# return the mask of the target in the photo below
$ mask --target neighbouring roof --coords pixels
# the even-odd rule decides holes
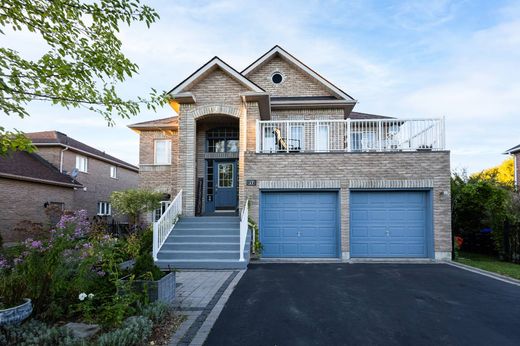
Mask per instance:
[[[276,45],[256,60],[242,71],[241,74],[247,77],[251,73],[256,70],[266,62],[271,60],[274,56],[279,56],[288,61],[305,72],[341,98],[355,103],[357,101],[348,94],[336,86],[305,64],[278,45]]]
[[[504,154],[512,154],[520,152],[520,144],[516,146],[509,149],[504,152]]]
[[[71,177],[59,171],[58,169],[38,155],[33,153],[23,152],[14,152],[5,157],[0,157],[0,177],[37,182],[46,184],[70,187],[82,187],[82,185]]]
[[[135,166],[108,154],[83,143],[70,137],[65,134],[58,131],[45,131],[41,132],[24,133],[26,134],[24,135],[31,139],[33,143],[36,147],[41,146],[51,146],[55,145],[64,147],[68,147],[73,150],[77,151],[104,161],[106,161],[129,169],[138,172],[138,167]]]
[[[172,130],[178,128],[178,119],[177,115],[172,117],[168,117],[149,121],[141,122],[129,125],[127,126],[131,129],[138,130]]]
[[[357,119],[361,120],[366,119],[396,119],[393,117],[385,116],[373,114],[357,112],[351,112],[349,116],[347,118],[353,119],[357,120]]]

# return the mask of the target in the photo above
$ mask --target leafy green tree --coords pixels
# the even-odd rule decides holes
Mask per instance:
[[[111,194],[110,201],[113,208],[120,214],[125,214],[129,216],[132,224],[136,224],[140,213],[154,210],[160,207],[160,201],[162,201],[164,197],[163,193],[137,189],[131,189],[123,191],[116,191]]]
[[[122,24],[130,25],[136,22],[144,22],[148,27],[160,17],[155,10],[148,6],[140,4],[140,0],[95,0],[91,1],[71,0],[4,0],[0,5],[0,35],[8,36],[18,31],[28,31],[46,43],[47,51],[37,59],[32,59],[9,47],[0,47],[0,112],[23,118],[29,116],[26,106],[32,101],[42,101],[68,108],[83,108],[100,114],[106,119],[109,125],[113,125],[115,117],[127,118],[138,113],[142,107],[153,110],[165,101],[163,95],[152,89],[148,98],[124,99],[116,90],[117,85],[138,72],[138,66],[127,58],[122,51],[122,44],[117,35]],[[25,150],[30,148],[30,141],[18,132],[0,128],[0,155],[13,150]]]

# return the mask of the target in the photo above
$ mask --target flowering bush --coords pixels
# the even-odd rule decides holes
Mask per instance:
[[[119,265],[128,258],[130,252],[135,256],[137,240],[133,239],[130,246],[123,240],[119,240],[101,232],[92,232],[86,211],[82,210],[64,214],[46,240],[34,239],[30,238],[21,243],[8,254],[0,258],[0,296],[5,307],[15,306],[26,297],[33,299],[34,312],[38,317],[51,321],[69,318],[101,323],[106,326],[117,325],[134,312],[136,301],[140,299],[130,288],[133,275],[125,282],[121,281],[122,273]]]

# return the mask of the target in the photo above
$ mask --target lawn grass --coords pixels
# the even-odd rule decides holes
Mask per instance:
[[[457,262],[474,267],[496,273],[520,280],[520,264],[513,263],[500,261],[496,257],[485,255],[465,252],[461,252],[455,262]]]

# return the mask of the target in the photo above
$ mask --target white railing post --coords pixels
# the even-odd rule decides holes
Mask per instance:
[[[182,191],[181,189],[172,202],[161,216],[159,220],[153,223],[153,255],[154,261],[157,261],[157,256],[162,246],[170,234],[179,218],[182,213]]]
[[[378,144],[379,150],[380,151],[382,151],[382,122],[380,119],[378,122],[378,138],[379,146]]]
[[[262,139],[261,135],[263,132],[261,128],[260,127],[260,122],[258,118],[256,121],[256,153],[258,153],[262,150],[261,144],[263,141],[263,137]]]
[[[241,262],[245,261],[244,253],[245,249],[245,245],[247,237],[248,225],[248,209],[249,199],[246,199],[246,201],[243,209],[241,213],[240,228],[240,245],[239,250],[240,252],[239,257],[239,261]]]
[[[349,118],[347,118],[347,123],[346,121],[347,129],[347,143],[346,143],[348,150],[346,151],[351,152],[351,119]]]

